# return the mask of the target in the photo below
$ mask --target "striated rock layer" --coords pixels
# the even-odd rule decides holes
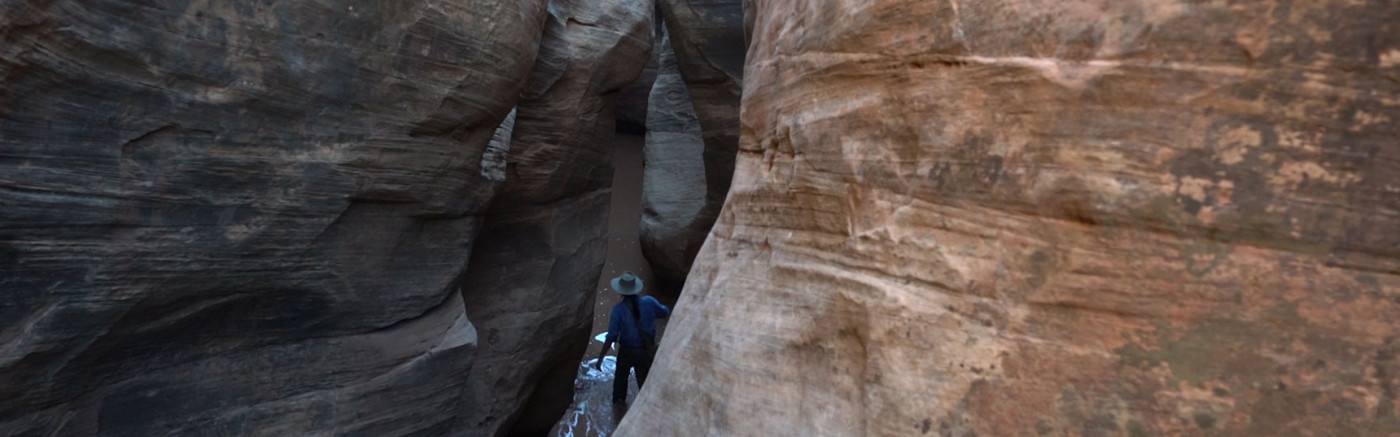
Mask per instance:
[[[121,436],[198,435],[459,435],[469,428],[462,415],[479,407],[462,401],[474,373],[469,367],[476,336],[456,289],[487,203],[497,188],[501,154],[486,151],[494,129],[515,104],[534,59],[546,10],[541,1],[304,1],[0,1],[0,393],[0,435]]]
[[[662,285],[652,290],[675,295],[679,293],[679,287],[718,215],[723,197],[711,198],[706,191],[706,146],[689,94],[678,70],[675,54],[665,36],[656,50],[660,53],[660,68],[650,95],[644,151],[645,166],[642,187],[642,219],[640,223],[640,243],[643,253],[654,272],[663,275]]]
[[[652,50],[646,64],[635,80],[617,92],[614,102],[614,108],[615,130],[620,133],[640,136],[645,133],[649,96],[659,69],[659,50]],[[654,28],[653,38],[660,37],[660,19],[654,15],[652,19]]]
[[[553,0],[537,60],[516,111],[502,189],[491,204],[462,287],[469,316],[482,338],[474,354],[472,373],[484,381],[469,388],[466,403],[477,407],[465,414],[473,432],[479,435],[541,435],[549,431],[572,401],[573,378],[589,341],[595,289],[606,254],[606,236],[613,168],[614,100],[618,91],[634,81],[651,58],[653,4],[644,0]]]
[[[674,46],[676,69],[684,79],[683,89],[689,93],[682,103],[677,93],[683,86],[673,82],[653,87],[652,101],[655,105],[660,91],[665,106],[649,112],[647,130],[667,132],[658,141],[669,144],[663,147],[648,147],[648,181],[673,180],[693,169],[701,169],[703,178],[684,185],[671,185],[666,189],[650,188],[644,197],[648,204],[647,219],[643,223],[643,249],[659,280],[659,292],[676,294],[688,273],[700,243],[705,239],[728,193],[738,147],[740,88],[746,47],[744,36],[744,5],[741,0],[659,0],[658,4],[666,21],[670,42]],[[690,120],[697,117],[704,145],[703,150],[690,150]],[[675,124],[678,116],[687,120],[684,127]],[[661,118],[660,124],[650,120],[653,116]],[[655,208],[662,205],[675,205],[681,208],[668,207]]]
[[[986,2],[883,0],[812,6],[800,0],[757,1],[744,93],[742,150],[730,199],[692,271],[647,388],[622,424],[620,435],[1124,435],[1391,435],[1400,433],[1400,329],[1400,144],[1400,4],[1392,2],[1180,2],[1171,0]]]

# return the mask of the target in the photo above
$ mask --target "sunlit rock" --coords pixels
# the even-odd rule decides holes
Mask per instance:
[[[688,279],[647,388],[624,421],[619,435],[1126,435],[1384,435],[1400,433],[1397,404],[1400,303],[1400,190],[1400,86],[1399,3],[1387,2],[982,1],[885,0],[829,3],[757,1],[745,80],[741,150],[730,198]]]

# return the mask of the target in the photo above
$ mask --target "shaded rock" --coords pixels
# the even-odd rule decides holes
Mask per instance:
[[[650,58],[636,79],[617,93],[614,110],[615,118],[615,130],[620,133],[640,136],[645,133],[648,108],[648,99],[660,65],[659,57],[661,52],[654,49],[650,53]],[[659,37],[661,23],[658,17],[653,16],[654,26],[653,38]]]
[[[742,149],[729,201],[689,277],[648,386],[621,425],[620,435],[1310,435],[1385,435],[1399,432],[1396,319],[1400,317],[1400,191],[1400,123],[1400,3],[1325,1],[1307,4],[1254,1],[1188,4],[1165,0],[1040,2],[871,1],[811,6],[805,1],[758,1],[744,93]]]
[[[645,257],[661,281],[653,290],[675,296],[717,216],[723,200],[722,196],[714,197],[707,194],[705,145],[689,94],[678,70],[676,58],[667,38],[663,38],[657,50],[660,54],[661,68],[651,92],[648,110],[642,204],[642,220],[640,226],[640,243]]]
[[[680,68],[691,87],[692,94],[698,102],[696,107],[705,106],[707,110],[699,110],[702,119],[715,115],[715,129],[737,124],[737,107],[747,47],[744,24],[745,12],[744,0],[660,0],[658,4],[679,60]],[[730,133],[737,143],[737,131],[723,130]]]
[[[660,0],[657,5],[662,9],[679,72],[684,79],[690,102],[676,103],[663,111],[662,117],[670,117],[682,106],[687,106],[698,117],[705,146],[703,153],[678,154],[679,146],[672,146],[667,158],[649,153],[649,182],[668,179],[676,181],[678,166],[703,169],[702,184],[673,185],[673,190],[649,190],[653,205],[692,203],[697,194],[703,195],[703,204],[693,204],[682,209],[656,209],[649,216],[650,229],[644,224],[644,253],[654,266],[660,292],[675,295],[686,278],[699,243],[704,240],[728,192],[738,146],[741,85],[746,44],[744,38],[744,6],[741,0]],[[663,164],[664,169],[652,169],[652,162]],[[671,84],[666,88],[675,93],[679,85]],[[672,176],[656,177],[657,170]],[[698,160],[693,164],[683,164],[682,160]],[[663,141],[675,141],[673,134]]]
[[[572,401],[573,378],[587,344],[592,317],[593,294],[606,253],[606,233],[613,167],[611,161],[614,130],[613,100],[619,90],[634,81],[650,57],[653,5],[645,0],[609,1],[559,0],[551,2],[538,57],[516,110],[503,187],[490,206],[462,287],[469,315],[482,338],[473,358],[472,373],[486,379],[468,391],[465,402],[480,407],[465,413],[475,435],[539,435],[549,431]]]
[[[455,291],[488,200],[498,187],[481,163],[493,129],[515,104],[538,45],[544,2],[337,1],[268,3],[209,1],[58,1],[0,2],[0,301],[0,435],[319,435],[450,435],[465,429],[458,416],[474,407],[462,402],[475,335]]]

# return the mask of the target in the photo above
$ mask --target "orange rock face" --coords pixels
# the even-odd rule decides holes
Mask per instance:
[[[942,435],[947,436],[1400,435],[1400,139],[1400,2],[1369,2],[985,1],[872,0],[816,6],[797,0],[756,1],[744,87],[741,150],[731,193],[714,231],[696,261],[647,388],[622,425],[620,435]]]

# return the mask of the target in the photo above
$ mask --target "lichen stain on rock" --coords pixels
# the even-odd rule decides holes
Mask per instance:
[[[1251,349],[1256,347],[1259,330],[1254,325],[1233,321],[1223,320],[1202,323],[1185,332],[1178,332],[1165,322],[1157,322],[1155,331],[1148,335],[1152,350],[1134,342],[1114,350],[1119,357],[1121,365],[1145,370],[1161,365],[1170,370],[1172,378],[1167,385],[1189,384],[1201,388],[1207,388],[1205,384],[1227,374],[1226,370],[1245,371],[1242,375],[1251,377],[1268,375],[1271,368],[1268,359]],[[1246,384],[1258,382],[1246,380]]]

